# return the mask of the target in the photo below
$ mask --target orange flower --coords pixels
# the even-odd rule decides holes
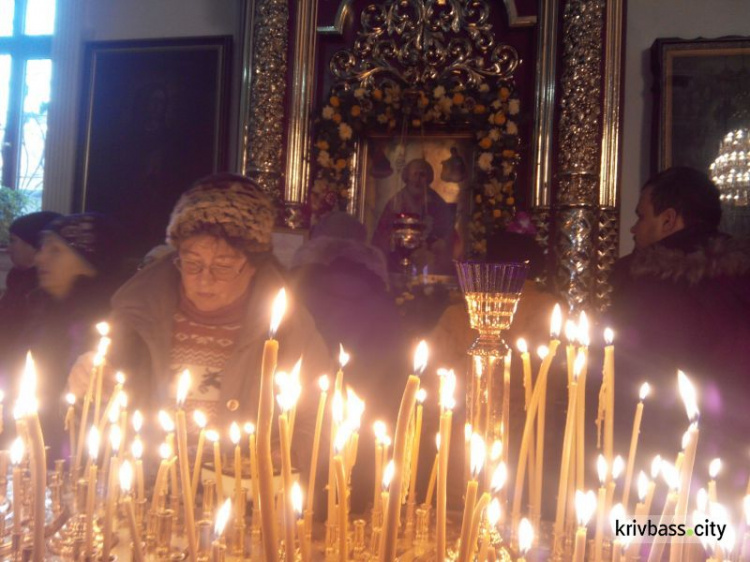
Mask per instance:
[[[504,113],[502,112],[497,112],[495,115],[495,124],[500,125],[501,125],[505,123],[507,119]]]
[[[358,105],[354,105],[351,109],[351,115],[355,117],[359,116],[361,113],[361,107]]]
[[[372,95],[373,98],[378,101],[382,100],[383,94],[382,90],[378,89],[374,89],[376,90],[373,90]]]
[[[500,99],[504,101],[508,99],[510,95],[510,92],[508,88],[504,87],[500,89]]]
[[[335,167],[339,170],[343,170],[346,166],[347,164],[345,159],[341,158],[340,158],[336,160]]]
[[[493,209],[493,217],[497,219],[498,218],[500,218],[502,214],[500,210],[499,209],[495,209],[494,211]]]
[[[474,113],[477,114],[482,114],[486,111],[486,107],[485,106],[481,104],[477,104],[474,108]]]
[[[336,96],[331,96],[329,100],[330,105],[334,107],[339,107],[340,105],[340,101],[338,97]]]
[[[411,121],[413,127],[420,127],[421,123],[421,120],[419,119],[413,119],[412,122]]]
[[[324,140],[321,140],[316,143],[316,147],[320,149],[321,150],[329,150],[330,147],[328,142]]]
[[[476,195],[475,198],[475,202],[479,204],[483,203],[482,202],[482,198],[481,195]]]
[[[506,204],[509,205],[513,205],[515,204],[515,200],[514,197],[508,197],[506,200]]]
[[[505,150],[502,152],[502,156],[506,158],[512,158],[516,156],[516,155],[515,151],[511,150]]]
[[[453,103],[457,105],[463,103],[465,98],[463,94],[457,92],[457,93],[454,94],[453,99]]]
[[[485,137],[479,142],[479,146],[484,149],[489,149],[492,143],[491,139],[489,137]]]
[[[340,123],[342,119],[340,113],[335,113],[332,118],[332,120],[336,123]]]

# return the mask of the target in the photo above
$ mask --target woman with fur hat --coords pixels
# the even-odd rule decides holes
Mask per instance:
[[[192,384],[187,401],[187,409],[200,409],[208,415],[209,423],[224,433],[233,420],[241,423],[254,420],[257,415],[261,361],[264,343],[268,336],[272,300],[286,283],[271,253],[271,238],[276,212],[271,200],[254,182],[243,176],[220,174],[201,179],[179,199],[172,213],[167,230],[167,239],[172,251],[155,259],[121,287],[112,299],[111,334],[113,342],[109,358],[113,366],[124,371],[129,378],[134,406],[151,411],[175,402],[178,376],[187,368],[192,374]],[[292,300],[276,336],[279,343],[279,370],[290,371],[298,359],[302,358],[302,383],[305,388],[330,368],[328,352],[307,311]],[[305,424],[306,402],[303,394],[298,410],[294,441],[298,460],[306,463],[310,457],[302,450],[305,434],[311,430],[312,424]],[[70,385],[80,393],[87,381],[73,373]]]

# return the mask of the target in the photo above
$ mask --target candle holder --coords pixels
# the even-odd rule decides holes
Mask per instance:
[[[74,506],[74,515],[48,540],[48,547],[51,552],[65,558],[78,560],[83,555],[84,549],[86,525],[86,512],[87,479],[80,479],[77,484]],[[99,552],[103,545],[103,534],[95,516],[93,520],[93,533],[94,553]]]
[[[216,506],[216,500],[217,492],[215,480],[205,480],[203,483],[202,508],[202,515],[203,519],[213,519],[213,513]]]
[[[173,528],[174,515],[173,511],[169,509],[159,511],[155,515],[155,539],[156,553],[157,557],[162,558],[169,556],[171,549],[172,532]]]
[[[366,524],[363,519],[358,519],[354,521],[354,530],[353,553],[355,560],[363,560],[365,556],[365,528]]]
[[[197,521],[198,544],[198,560],[208,560],[211,552],[211,538],[213,525],[210,520],[205,519],[198,522]]]
[[[231,556],[241,558],[244,556],[245,546],[245,523],[240,519],[236,518],[232,528],[231,538],[230,542],[231,548]]]

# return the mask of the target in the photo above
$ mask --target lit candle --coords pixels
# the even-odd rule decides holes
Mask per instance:
[[[304,536],[299,536],[300,544],[306,544],[306,535],[311,532],[313,511],[313,500],[316,488],[316,480],[318,464],[321,434],[329,385],[329,380],[327,376],[323,374],[318,380],[320,391],[314,434],[312,457],[308,482],[308,493],[307,506],[304,519],[305,528],[306,532]]]
[[[603,390],[600,394],[600,398],[603,402],[600,406],[600,410],[603,414],[604,432],[604,455],[607,462],[608,466],[612,466],[614,458],[613,426],[614,422],[614,388],[615,380],[614,357],[614,331],[610,328],[604,329],[605,348],[605,352],[603,368],[603,377],[602,382]]]
[[[220,434],[215,430],[206,430],[206,439],[212,443],[213,451],[214,464],[217,499],[217,503],[224,501],[223,482],[223,472],[220,443]]]
[[[160,445],[159,450],[160,457],[162,459],[158,470],[153,492],[151,511],[156,514],[161,505],[161,497],[166,493],[166,489],[169,469],[171,465],[171,460],[173,453],[169,444],[165,442]]]
[[[418,468],[419,450],[421,437],[423,410],[423,404],[426,398],[426,391],[421,387],[417,394],[416,418],[414,431],[411,444],[411,471],[409,483],[409,505],[416,505],[416,483]]]
[[[127,408],[128,404],[128,398],[127,393],[123,391],[119,394],[120,418],[120,422],[121,438],[123,443],[126,442],[128,426],[128,412]],[[120,465],[124,459],[124,455],[125,447],[120,447],[118,456]]]
[[[95,407],[94,412],[94,424],[99,425],[100,421],[99,417],[102,394],[102,382],[104,360],[111,341],[108,337],[109,331],[109,325],[105,322],[100,322],[96,324],[96,329],[100,335],[100,339],[98,344],[97,355],[101,357],[101,361],[94,364],[95,396],[94,403]]]
[[[575,535],[573,562],[583,562],[585,554],[587,529],[588,521],[596,509],[597,504],[597,500],[592,490],[585,493],[577,489],[575,497],[576,515],[578,523],[578,528]]]
[[[251,471],[253,502],[253,515],[252,522],[253,528],[259,530],[260,528],[259,505],[260,497],[257,459],[256,450],[257,452],[255,425],[251,423],[246,423],[244,427],[245,431],[248,435],[249,443],[249,454]]]
[[[290,447],[290,432],[288,416],[290,411],[293,407],[295,400],[286,381],[282,381],[281,386],[281,392],[277,397],[281,412],[278,419],[280,440],[281,458],[281,469],[283,485],[283,517],[285,536],[285,559],[289,562],[294,562],[295,545],[294,536],[295,531],[294,510],[292,499],[292,481]]]
[[[600,486],[598,490],[597,507],[597,520],[594,545],[594,553],[593,558],[594,562],[602,562],[603,533],[607,515],[606,508],[607,508],[606,499],[606,483],[608,472],[607,462],[603,455],[600,454],[597,459],[597,470]]]
[[[644,472],[640,470],[637,480],[637,486],[639,502],[636,505],[634,516],[634,519],[640,524],[648,514],[645,502],[649,488],[652,484]],[[641,539],[635,536],[629,545],[626,553],[626,557],[634,557],[640,545]]]
[[[573,377],[569,386],[569,401],[564,435],[557,504],[554,528],[554,540],[553,555],[557,556],[561,552],[563,540],[563,527],[565,510],[567,503],[567,493],[569,470],[571,462],[571,455],[573,442],[575,435],[575,430],[577,391],[577,377],[583,365],[584,358],[581,351],[576,358]]]
[[[86,433],[85,433],[88,420],[88,414],[93,398],[94,389],[96,376],[95,375],[97,362],[103,361],[102,357],[98,355],[94,357],[94,368],[92,374],[89,378],[88,386],[84,399],[80,421],[74,469],[75,478],[78,478],[83,455]]]
[[[342,455],[348,436],[346,429],[343,425],[339,430],[334,446],[336,453],[334,457],[334,470],[339,499],[338,508],[339,558],[340,562],[346,562],[348,558],[347,540],[348,530],[347,488],[344,461]]]
[[[645,514],[650,514],[650,511],[653,500],[655,489],[655,481],[661,471],[661,456],[656,455],[651,464],[651,479],[648,484],[645,498],[643,502]]]
[[[641,385],[639,395],[640,400],[636,408],[634,419],[626,471],[622,498],[622,502],[626,510],[628,509],[630,491],[639,436],[643,412],[643,402],[650,392],[650,385],[646,382]]]
[[[577,333],[577,325],[571,318],[565,321],[565,336],[567,341],[566,348],[566,362],[568,378],[568,385],[572,381],[574,370],[574,366],[576,353]]]
[[[490,501],[491,497],[489,493],[485,492],[476,503],[472,515],[468,538],[464,537],[461,538],[462,544],[466,539],[467,545],[467,549],[464,558],[458,558],[466,562],[474,561],[475,557],[474,554],[476,550],[478,533],[482,518],[482,513],[486,508]]]
[[[234,445],[234,502],[237,507],[236,511],[238,514],[243,512],[242,505],[244,502],[242,487],[242,460],[240,444],[241,432],[239,425],[235,422],[230,425],[230,440]]]
[[[44,532],[46,511],[45,506],[47,466],[45,448],[41,427],[37,411],[39,405],[36,397],[37,375],[33,359],[30,352],[26,355],[25,366],[20,386],[19,396],[17,402],[17,412],[19,416],[24,418],[27,424],[30,450],[34,516],[33,551],[33,561],[38,562],[44,561],[45,551],[45,545]]]
[[[532,503],[531,511],[533,520],[537,521],[540,517],[541,505],[541,495],[543,475],[545,423],[546,415],[546,393],[548,373],[551,365],[560,343],[559,336],[562,325],[562,313],[559,305],[554,306],[550,324],[550,342],[548,348],[540,348],[538,353],[542,361],[537,378],[537,386],[541,383],[538,414],[535,461],[534,492],[531,497]]]
[[[436,527],[437,553],[438,560],[445,560],[446,552],[446,513],[447,479],[448,465],[452,424],[452,410],[455,406],[454,392],[456,385],[456,376],[452,370],[443,376],[443,383],[440,390],[440,403],[443,413],[440,418],[440,427],[438,449],[437,486]],[[431,497],[428,502],[431,503]]]
[[[583,357],[583,364],[580,370],[577,380],[578,397],[577,401],[576,426],[576,436],[574,448],[575,454],[575,489],[583,489],[584,485],[585,443],[585,422],[586,388],[588,356],[588,347],[590,342],[589,333],[589,325],[587,316],[584,311],[581,311],[577,329],[577,335]]]
[[[435,438],[436,446],[436,453],[431,470],[424,505],[427,506],[431,506],[432,501],[437,482],[437,473],[439,460],[440,438],[440,433],[437,433]]]
[[[343,421],[344,417],[343,394],[343,384],[344,368],[348,363],[350,356],[340,343],[339,362],[339,368],[336,375],[334,385],[334,389],[331,406],[331,415],[328,464],[328,504],[327,508],[328,518],[326,527],[327,535],[326,545],[331,546],[332,532],[336,524],[335,521],[335,474],[333,460],[335,455],[334,444],[339,426]]]
[[[714,503],[718,502],[717,495],[716,479],[722,467],[722,463],[720,458],[716,458],[711,461],[709,468],[709,472],[710,480],[708,484],[708,497],[709,501]]]
[[[750,495],[746,495],[743,499],[743,508],[745,523],[745,529],[742,546],[740,552],[740,560],[750,559]]]
[[[380,487],[382,478],[383,462],[382,454],[384,437],[386,434],[386,427],[384,422],[380,421],[376,421],[373,425],[373,429],[375,436],[375,471],[373,497],[373,518],[380,513]]]
[[[136,492],[136,497],[137,501],[142,501],[145,497],[145,488],[142,457],[143,451],[143,444],[140,438],[140,436],[136,435],[131,445],[131,452],[134,460],[135,468]]]
[[[477,557],[478,562],[487,562],[489,550],[491,543],[490,531],[496,527],[501,517],[501,511],[499,499],[493,498],[486,511],[486,523],[484,526],[482,538],[479,553]]]
[[[5,394],[3,390],[0,390],[0,435],[4,430],[4,422],[3,418],[4,414],[4,402]],[[71,447],[71,459],[73,454],[74,449]]]
[[[262,536],[266,561],[271,562],[277,560],[277,550],[278,542],[276,534],[276,520],[274,502],[274,493],[273,470],[271,446],[271,437],[273,421],[274,399],[273,376],[276,369],[278,357],[278,341],[274,338],[286,308],[286,297],[285,290],[281,289],[273,302],[269,337],[264,344],[261,369],[260,395],[258,412],[257,433],[257,454],[259,473],[260,506],[262,525]]]
[[[477,501],[476,498],[478,490],[478,476],[482,469],[485,459],[486,449],[483,439],[477,434],[473,434],[471,438],[471,477],[467,485],[464,503],[464,507],[461,532],[461,541],[458,559],[458,562],[467,562],[471,554],[470,550],[472,547],[470,541],[472,518]]]
[[[305,538],[306,533],[305,526],[305,522],[302,516],[302,510],[303,500],[301,488],[297,482],[295,482],[292,487],[292,502],[297,520],[296,524],[297,528],[298,541],[300,546],[301,562],[310,562],[310,547]]]
[[[687,507],[690,489],[690,484],[694,466],[699,436],[698,422],[699,414],[696,391],[690,380],[682,371],[678,371],[678,385],[686,410],[690,425],[688,432],[689,437],[680,473],[680,488],[675,511],[675,516],[679,522],[684,522],[687,515]],[[674,537],[671,542],[670,555],[670,562],[681,562],[684,550],[684,543]]]
[[[347,414],[347,418],[345,424],[349,429],[349,438],[345,452],[344,458],[347,477],[350,481],[352,470],[355,464],[358,451],[359,430],[361,426],[361,420],[365,407],[364,401],[360,399],[351,388],[347,388],[347,402],[346,406]]]
[[[294,365],[288,379],[290,400],[292,406],[287,416],[289,423],[289,438],[290,448],[293,441],[296,413],[296,406],[302,391],[300,375],[302,359],[301,357]]]
[[[191,486],[189,453],[187,442],[187,424],[184,406],[187,398],[191,383],[190,373],[186,368],[179,378],[176,399],[177,404],[176,421],[178,455],[184,514],[185,532],[187,536],[189,553],[192,560],[197,559],[198,549],[193,496]]]
[[[197,489],[200,478],[200,474],[202,465],[202,460],[205,443],[207,419],[205,414],[199,410],[195,410],[193,413],[193,418],[195,423],[199,429],[199,433],[198,442],[194,464],[191,485],[191,491],[194,502],[197,493]]]
[[[114,389],[110,395],[105,408],[100,418],[97,418],[98,422],[97,423],[100,433],[102,433],[108,420],[111,424],[113,419],[111,414],[113,409],[117,410],[117,416],[116,421],[119,421],[120,396],[125,382],[125,375],[121,372],[117,372],[115,376],[116,383]],[[100,373],[97,383],[102,378]]]
[[[21,464],[25,453],[23,439],[18,436],[12,443],[10,451],[11,460],[13,467],[12,471],[13,493],[13,534],[20,537],[21,529],[22,501],[22,484],[21,486],[22,475]]]
[[[69,443],[71,458],[72,459],[75,453],[76,448],[75,433],[76,435],[75,424],[75,406],[76,398],[74,394],[68,393],[66,396],[66,402],[68,403],[68,407],[64,423],[64,427],[69,433]],[[0,425],[2,422],[2,411],[0,408]],[[3,431],[0,428],[0,433]]]
[[[532,525],[528,518],[523,518],[519,524],[518,533],[518,537],[520,557],[516,562],[526,562],[526,556],[532,545],[534,538],[534,531]]]
[[[94,556],[94,517],[96,494],[97,472],[97,460],[100,442],[100,435],[96,426],[92,426],[89,432],[87,440],[90,460],[88,472],[88,481],[86,501],[85,539],[84,543],[86,556],[90,559]]]
[[[617,504],[612,509],[610,513],[610,523],[613,535],[615,537],[612,543],[612,562],[626,562],[623,553],[623,547],[628,545],[629,541],[628,537],[618,537],[617,534],[618,522],[627,521],[627,514],[623,505],[621,504]]]
[[[174,455],[176,453],[175,434],[175,423],[166,411],[160,410],[158,413],[158,418],[163,430],[167,433],[166,437],[166,441]],[[173,502],[177,498],[179,498],[178,489],[178,465],[174,462],[170,462],[169,471],[169,480],[170,498]]]
[[[661,468],[662,474],[669,488],[669,492],[663,508],[659,523],[659,528],[664,528],[661,526],[670,523],[674,515],[678,497],[678,491],[680,484],[680,476],[674,465],[667,462],[661,462]],[[659,562],[662,557],[666,542],[660,541],[652,544],[648,559],[648,562]]]
[[[123,493],[122,504],[127,515],[129,528],[131,536],[132,557],[135,562],[144,562],[140,531],[136,522],[135,512],[132,500],[131,490],[133,475],[133,469],[129,461],[125,460],[120,468],[119,473],[120,487]]]
[[[520,337],[517,341],[517,348],[521,355],[523,370],[524,404],[524,409],[528,414],[531,404],[534,387],[532,379],[530,355],[528,351],[526,340]],[[530,441],[528,449],[529,496],[532,496],[534,492],[535,464],[535,442],[534,427],[535,423],[532,422],[532,427]],[[536,419],[536,415],[534,415],[534,422]]]
[[[110,425],[109,439],[112,455],[107,476],[107,493],[105,503],[105,511],[103,535],[103,539],[102,560],[109,560],[112,544],[112,532],[114,521],[119,479],[119,460],[117,455],[120,449],[121,431],[119,425]],[[104,476],[104,470],[101,475]]]
[[[383,526],[384,530],[381,540],[380,558],[381,562],[390,561],[395,558],[396,540],[398,528],[398,517],[404,472],[407,430],[413,411],[420,382],[419,375],[423,372],[427,362],[428,351],[426,342],[421,341],[417,347],[414,360],[414,368],[415,374],[409,376],[401,402],[394,436],[393,457],[395,468],[395,473],[389,491],[388,509],[386,513]]]
[[[613,461],[610,473],[610,479],[607,485],[606,512],[609,512],[613,504],[615,491],[618,479],[624,468],[625,463],[621,456],[617,455],[613,460]]]
[[[214,540],[212,544],[212,551],[211,558],[212,562],[224,562],[226,547],[222,542],[222,536],[231,512],[231,499],[227,498],[225,502],[223,503],[216,516],[216,520],[214,528]]]

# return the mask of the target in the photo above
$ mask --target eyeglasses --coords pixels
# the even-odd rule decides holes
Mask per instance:
[[[176,257],[173,262],[177,268],[182,274],[189,275],[198,275],[207,268],[213,278],[218,281],[233,281],[241,274],[248,262],[246,259],[238,269],[236,266],[216,265],[206,266],[199,262],[181,259],[180,257]]]

